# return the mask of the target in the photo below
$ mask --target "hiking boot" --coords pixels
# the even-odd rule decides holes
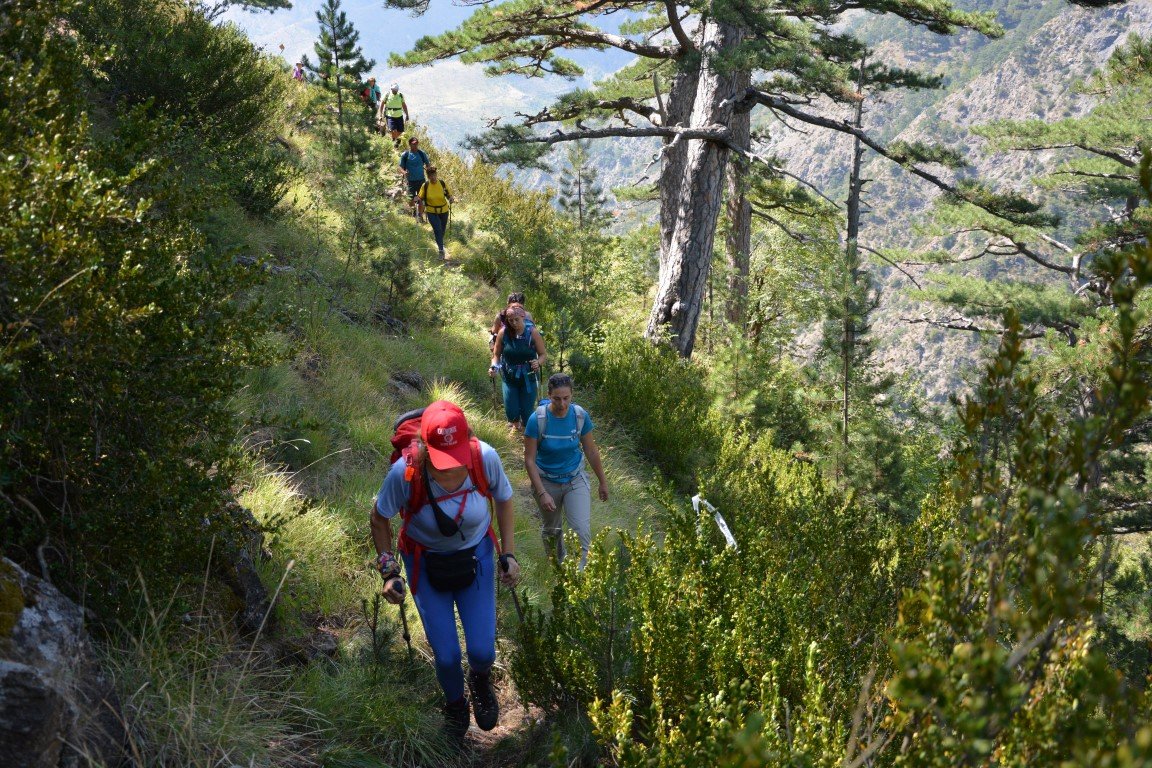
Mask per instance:
[[[490,673],[481,673],[470,672],[468,681],[472,697],[472,709],[474,718],[477,725],[482,731],[490,731],[496,726],[499,718],[499,706],[491,684]]]
[[[448,258],[447,257],[445,249],[441,248],[439,250],[439,256],[442,260],[446,260]]]
[[[458,701],[447,704],[443,707],[444,723],[444,731],[449,742],[455,745],[462,745],[469,726],[469,706],[466,698],[462,696]]]

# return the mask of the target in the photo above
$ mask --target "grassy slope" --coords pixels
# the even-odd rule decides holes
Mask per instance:
[[[304,648],[326,633],[340,648],[334,659],[312,663],[287,681],[312,734],[299,754],[306,764],[323,755],[327,764],[437,764],[446,759],[437,743],[439,694],[415,610],[408,610],[418,663],[407,664],[396,609],[386,605],[381,609],[380,634],[386,645],[380,665],[371,663],[371,633],[366,629],[362,606],[377,590],[367,523],[371,502],[386,471],[392,422],[398,414],[443,396],[461,403],[479,437],[499,449],[517,491],[517,548],[525,568],[525,589],[533,601],[545,600],[554,576],[543,555],[538,520],[522,466],[519,442],[510,439],[487,374],[487,323],[505,291],[474,283],[455,266],[438,264],[429,231],[397,212],[380,222],[393,242],[407,244],[415,254],[419,313],[432,324],[411,323],[409,336],[390,335],[382,326],[348,320],[339,307],[367,317],[376,279],[363,264],[345,265],[337,236],[341,213],[325,204],[316,182],[327,172],[313,170],[287,198],[292,207],[277,226],[237,220],[227,225],[256,252],[272,254],[277,266],[266,299],[289,317],[286,331],[274,340],[283,352],[282,364],[256,373],[236,401],[237,410],[261,427],[239,438],[253,448],[253,461],[241,499],[272,532],[268,541],[273,556],[261,566],[270,588],[285,577],[278,617],[277,641]],[[644,489],[650,470],[631,459],[627,437],[578,392],[578,397],[593,413],[613,492],[611,502],[593,504],[593,527],[634,529],[653,504]],[[318,139],[305,135],[292,137],[310,168],[324,168],[325,147]],[[416,372],[429,384],[419,394],[392,381],[397,372]],[[501,590],[500,635],[506,638],[515,619],[509,594]],[[486,239],[454,240],[450,231],[449,253],[460,259]],[[386,168],[394,164],[391,146],[381,141],[377,147]],[[462,206],[457,233],[469,233],[467,206]]]

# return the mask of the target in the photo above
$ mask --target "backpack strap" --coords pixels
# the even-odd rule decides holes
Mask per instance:
[[[545,434],[548,405],[542,404],[536,408],[536,416],[539,435],[538,440],[542,442],[544,438]],[[586,411],[579,405],[573,403],[572,406],[575,412],[578,438],[582,436],[586,418]]]
[[[536,416],[538,428],[538,442],[542,443],[544,439],[545,435],[547,420],[547,405],[542,404],[537,407],[536,412]]]
[[[482,451],[478,438],[472,436],[470,443],[472,466],[469,473],[473,483],[474,488],[485,498],[491,499],[492,495],[489,482],[484,469]]]
[[[403,451],[402,455],[406,463],[404,478],[409,485],[409,496],[407,505],[401,510],[405,525],[410,517],[416,514],[427,502],[427,487],[423,482],[416,461],[419,450],[419,441],[414,441]]]

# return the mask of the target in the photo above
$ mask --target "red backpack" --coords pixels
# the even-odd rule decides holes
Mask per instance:
[[[404,413],[397,418],[390,442],[394,448],[389,461],[394,464],[399,458],[404,458],[406,463],[404,479],[409,483],[409,497],[406,507],[401,510],[402,523],[398,539],[398,551],[414,556],[416,566],[410,580],[412,590],[416,591],[419,572],[419,561],[426,547],[406,535],[409,519],[429,503],[428,486],[418,469],[416,462],[420,444],[421,419],[425,409],[421,408]],[[488,499],[493,498],[484,469],[479,439],[471,435],[469,440],[472,458],[469,476],[475,490]],[[488,534],[499,553],[500,547],[494,530],[490,522]]]

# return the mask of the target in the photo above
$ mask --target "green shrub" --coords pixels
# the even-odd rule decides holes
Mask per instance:
[[[135,149],[93,142],[78,90],[59,87],[76,82],[79,68],[75,45],[58,29],[59,4],[45,0],[25,0],[0,8],[0,142],[5,148],[0,164],[0,342],[0,495],[5,543],[27,561],[44,542],[67,561],[65,582],[80,588],[87,578],[97,579],[88,601],[118,609],[117,594],[135,583],[138,568],[158,590],[167,590],[191,562],[201,562],[212,532],[224,525],[233,419],[227,402],[258,347],[255,340],[265,328],[258,307],[242,299],[257,273],[233,266],[231,255],[211,248],[187,222],[186,198],[176,195],[159,204],[138,198],[141,185],[159,192],[180,187],[163,157],[143,158],[126,171],[116,170]],[[124,125],[141,136],[156,124],[129,115]]]
[[[595,333],[597,337],[589,341],[587,353],[590,360],[584,380],[596,387],[600,402],[618,423],[625,424],[634,435],[640,453],[653,461],[673,480],[685,486],[692,482],[696,472],[710,463],[719,446],[719,427],[712,421],[711,399],[705,371],[692,361],[682,359],[669,349],[653,345],[622,324],[606,322]]]
[[[828,491],[815,468],[771,447],[770,440],[735,436],[726,441],[703,491],[722,509],[740,547],[727,549],[708,513],[697,516],[676,503],[666,520],[662,546],[650,534],[624,535],[618,548],[606,549],[602,533],[583,573],[568,562],[552,595],[550,615],[533,609],[520,629],[520,647],[511,669],[522,697],[551,711],[591,712],[597,735],[621,765],[737,765],[736,754],[766,755],[793,749],[819,765],[842,756],[844,733],[860,681],[883,656],[882,636],[908,571],[887,566],[893,559],[888,528],[862,509]],[[780,729],[791,729],[796,738],[789,742]]]
[[[149,116],[169,122],[176,133],[189,133],[189,142],[169,136],[158,150],[187,173],[232,195],[253,215],[268,214],[286,192],[295,172],[290,154],[276,140],[275,127],[285,101],[289,79],[269,58],[258,52],[239,28],[228,24],[217,26],[183,0],[96,0],[77,5],[67,16],[78,32],[88,57],[97,63],[95,85],[118,113],[142,105]]]

